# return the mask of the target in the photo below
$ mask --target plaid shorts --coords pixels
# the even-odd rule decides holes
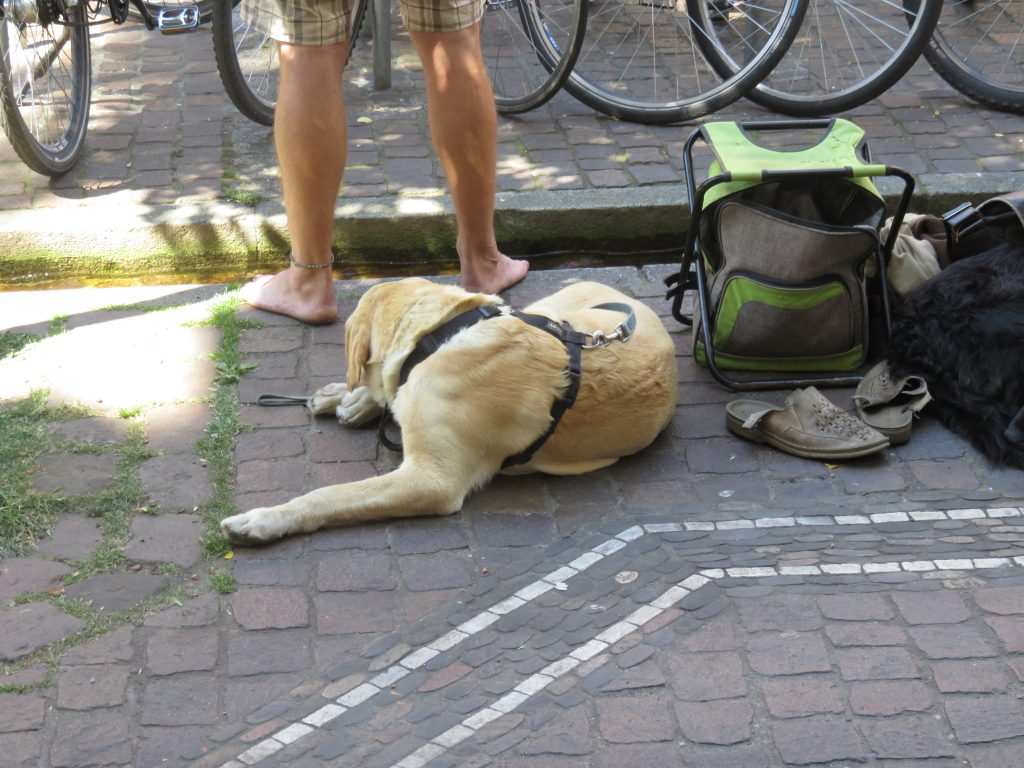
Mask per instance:
[[[242,0],[242,20],[253,29],[278,41],[299,45],[325,46],[348,40],[356,0]],[[451,32],[461,30],[479,22],[483,15],[485,0],[399,0],[403,22],[408,30],[426,32]]]

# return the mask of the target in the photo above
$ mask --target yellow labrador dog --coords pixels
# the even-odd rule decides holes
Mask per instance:
[[[466,496],[500,471],[505,460],[522,452],[550,429],[553,404],[569,387],[567,347],[557,336],[503,312],[459,331],[401,379],[403,367],[420,340],[460,314],[503,304],[499,296],[473,293],[416,277],[375,285],[362,297],[346,325],[347,384],[334,384],[319,390],[309,402],[315,413],[334,411],[344,425],[357,427],[390,408],[401,430],[404,451],[401,465],[392,472],[360,481],[320,488],[281,505],[255,509],[223,520],[222,529],[235,544],[255,544],[324,527],[420,515],[447,515],[459,511]],[[593,308],[609,302],[627,305],[635,314],[635,326],[630,339],[580,351],[582,373],[575,402],[564,414],[553,433],[525,463],[503,470],[512,473],[578,474],[605,467],[648,446],[672,419],[678,393],[673,343],[656,312],[606,285],[581,281],[526,308],[524,312],[568,323],[576,332],[610,334],[625,317],[622,311]]]

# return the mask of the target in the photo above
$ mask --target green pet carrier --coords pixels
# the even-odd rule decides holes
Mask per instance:
[[[883,355],[890,331],[891,315],[886,266],[914,186],[913,177],[901,169],[870,163],[862,129],[845,119],[792,121],[711,122],[694,131],[684,147],[684,167],[692,216],[680,272],[667,278],[673,314],[681,323],[694,325],[694,355],[724,387],[740,390],[855,385],[861,378],[853,373],[867,362],[869,339]],[[891,176],[902,188],[886,242],[879,235],[888,207],[872,179]],[[756,142],[752,135],[762,133],[784,145],[808,130],[824,133],[813,146],[770,148]],[[706,182],[696,186],[692,151],[702,141],[713,153]],[[694,291],[692,315],[682,312],[685,292]],[[747,372],[739,378],[725,371]]]

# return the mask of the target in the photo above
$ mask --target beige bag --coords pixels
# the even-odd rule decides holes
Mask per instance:
[[[897,295],[902,299],[929,279],[939,274],[941,267],[939,256],[936,246],[944,244],[944,228],[941,220],[933,216],[907,213],[902,223],[888,263],[887,274],[889,283]],[[890,218],[880,232],[883,243],[888,237],[892,219]],[[941,240],[935,231],[936,224],[942,235]]]

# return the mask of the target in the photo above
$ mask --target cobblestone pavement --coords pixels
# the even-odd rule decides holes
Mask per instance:
[[[690,357],[691,334],[669,317],[661,279],[676,267],[651,264],[638,268],[534,270],[508,297],[518,307],[584,276],[611,284],[655,306],[676,338],[682,386],[676,418],[651,449],[587,476],[499,478],[471,497],[460,515],[326,531],[223,557],[202,548],[204,522],[223,495],[239,511],[394,468],[396,461],[369,430],[349,431],[300,409],[255,407],[261,392],[303,395],[344,376],[343,325],[312,329],[264,312],[240,311],[242,366],[215,357],[227,340],[208,320],[224,299],[219,285],[3,293],[0,329],[44,338],[0,363],[0,401],[17,402],[44,388],[49,409],[75,403],[89,410],[54,410],[45,444],[24,483],[63,512],[36,546],[0,561],[0,764],[18,768],[307,766],[510,768],[750,768],[800,765],[1006,768],[1024,763],[1024,472],[995,468],[924,413],[909,444],[868,459],[834,465],[792,457],[727,434],[723,406],[730,397]],[[215,70],[209,31],[166,39],[132,27],[94,31],[95,96],[86,156],[74,173],[54,182],[29,173],[0,138],[0,243],[57,244],[68,255],[90,238],[125,269],[158,237],[190,265],[220,238],[236,238],[259,256],[280,251],[281,208],[270,132],[241,119],[228,104]],[[677,214],[683,208],[681,147],[690,128],[641,126],[605,119],[561,94],[541,111],[500,122],[499,221],[505,234],[517,234],[507,211],[531,212],[520,227],[608,225],[633,236],[649,209]],[[970,105],[921,65],[886,97],[849,115],[868,130],[875,157],[916,174],[918,211],[1024,187],[1024,130],[1020,119]],[[421,83],[401,34],[395,36],[393,89],[375,93],[365,75],[348,86],[351,150],[339,215],[351,224],[385,214],[447,213],[437,163],[429,149]],[[226,481],[208,454],[224,392],[245,428],[229,451]],[[126,486],[139,494],[129,514],[113,520],[103,506]],[[342,280],[336,288],[346,313],[372,280]],[[419,224],[393,228],[392,238],[435,238]],[[717,118],[771,117],[740,103]],[[634,227],[596,213],[597,206],[615,205]],[[829,390],[836,403],[849,408],[849,390]],[[199,229],[212,218],[226,228]]]
[[[289,766],[563,768],[846,765],[1004,768],[1024,762],[1024,471],[996,469],[924,413],[909,444],[863,460],[833,465],[800,459],[728,435],[722,406],[730,397],[690,357],[690,333],[669,317],[661,281],[672,265],[535,272],[508,297],[518,307],[578,278],[599,279],[642,298],[662,313],[677,342],[681,388],[677,417],[649,450],[587,476],[499,478],[471,497],[460,515],[324,531],[223,557],[204,557],[198,541],[216,477],[196,445],[213,420],[209,395],[219,371],[208,356],[223,340],[202,322],[220,299],[216,285],[5,293],[0,328],[41,334],[55,315],[67,316],[67,329],[0,363],[0,395],[8,401],[47,386],[50,404],[83,403],[93,414],[64,413],[53,424],[60,450],[39,456],[31,482],[38,491],[73,500],[35,551],[0,561],[1,748],[5,766],[66,768],[92,766]],[[254,406],[260,393],[303,395],[344,375],[342,324],[314,329],[271,314],[241,310],[248,326],[237,343],[251,369],[236,385],[243,430],[233,450],[234,503],[242,510],[317,487],[388,471],[397,463],[371,430],[350,431],[301,409]],[[118,455],[129,455],[133,430],[142,430],[147,451],[136,469],[146,502],[113,538],[124,558],[83,580],[78,570],[111,535],[96,518],[76,512],[116,480]],[[371,281],[341,281],[336,289],[346,312]],[[238,588],[222,594],[210,586],[215,573],[231,573]],[[828,390],[835,402],[849,408],[849,390]]]
[[[248,122],[229,104],[215,67],[209,28],[192,35],[161,37],[133,24],[122,28],[100,27],[93,32],[95,94],[85,156],[74,172],[54,181],[27,171],[0,136],[0,247],[19,256],[16,277],[39,279],[56,260],[63,274],[74,273],[76,259],[86,259],[93,272],[117,254],[117,268],[150,275],[160,270],[209,271],[211,251],[235,273],[280,263],[286,244],[271,130]],[[608,119],[561,92],[543,109],[499,122],[498,225],[501,240],[511,252],[535,256],[554,240],[585,241],[597,249],[606,241],[620,250],[642,237],[673,237],[686,223],[682,147],[693,126],[646,126]],[[454,233],[439,166],[430,146],[422,78],[407,39],[394,20],[392,88],[374,91],[369,50],[357,54],[346,90],[349,113],[348,169],[338,209],[337,248],[380,263],[400,257],[433,260],[429,273],[454,264]],[[865,128],[876,160],[905,168],[917,178],[916,210],[940,214],[957,204],[1024,187],[1024,120],[971,104],[922,64],[883,97],[846,115]],[[779,117],[742,100],[715,115],[716,119]],[[415,228],[395,226],[395,217],[418,222]]]

